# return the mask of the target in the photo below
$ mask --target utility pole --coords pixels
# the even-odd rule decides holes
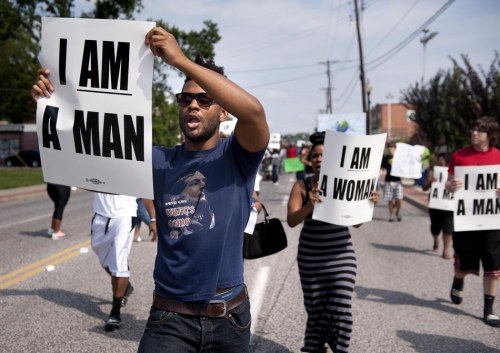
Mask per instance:
[[[366,85],[365,80],[364,65],[363,48],[360,27],[360,23],[358,5],[358,0],[354,0],[355,13],[358,41],[360,61],[360,72],[362,103],[362,107],[366,117],[366,133],[368,136],[370,129],[369,123],[369,118],[367,113],[366,94]]]
[[[332,92],[331,79],[331,74],[330,65],[338,61],[332,61],[328,60],[325,62],[320,62],[320,64],[328,66],[327,67],[327,72],[326,72],[328,80],[328,86],[326,90],[326,111],[325,109],[326,114],[332,114],[332,95],[331,90]]]

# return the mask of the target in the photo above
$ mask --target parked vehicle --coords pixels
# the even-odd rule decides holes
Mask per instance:
[[[41,165],[40,155],[39,151],[35,150],[23,150],[18,153],[14,155],[10,156],[5,159],[5,165],[9,167],[16,166],[21,166],[40,167]]]

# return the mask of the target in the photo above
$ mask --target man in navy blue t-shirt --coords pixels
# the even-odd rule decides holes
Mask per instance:
[[[157,26],[146,35],[146,41],[154,54],[187,76],[181,92],[176,97],[179,108],[179,123],[186,140],[183,144],[172,148],[153,148],[153,161],[154,202],[147,202],[148,211],[155,215],[158,247],[154,273],[155,291],[151,313],[139,347],[139,352],[195,352],[208,350],[222,352],[250,352],[250,307],[243,277],[243,234],[251,209],[251,200],[256,174],[269,139],[269,131],[263,107],[257,99],[226,78],[222,69],[212,62],[198,58],[193,62],[183,55],[173,35]],[[226,119],[229,112],[238,119],[233,135],[221,140],[218,125]]]

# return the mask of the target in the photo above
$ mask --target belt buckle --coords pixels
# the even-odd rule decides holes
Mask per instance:
[[[213,316],[216,317],[225,317],[227,313],[227,301],[223,300],[210,300],[209,303],[209,305],[216,304],[223,304],[223,312],[221,315]]]

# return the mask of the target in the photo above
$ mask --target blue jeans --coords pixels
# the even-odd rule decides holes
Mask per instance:
[[[160,310],[152,308],[139,346],[138,353],[196,353],[200,352],[250,353],[250,331],[251,321],[249,300],[247,298],[242,304],[232,310],[229,316],[225,318],[216,318],[184,315],[173,312]]]
[[[137,205],[137,217],[133,217],[133,227],[135,228],[141,225],[141,221],[145,223],[149,226],[151,222],[150,219],[149,215],[141,198],[136,199]]]

